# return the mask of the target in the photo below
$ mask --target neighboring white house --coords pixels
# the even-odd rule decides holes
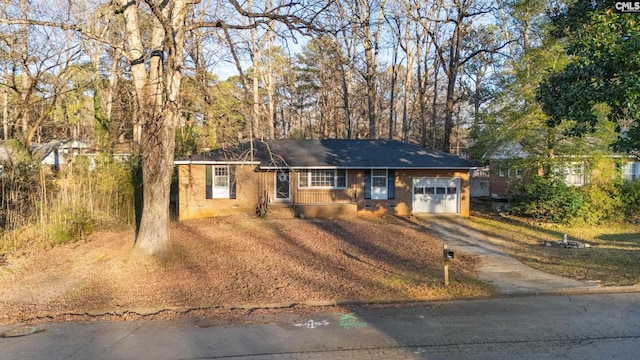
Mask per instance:
[[[584,162],[580,161],[574,161],[563,164],[563,166],[558,166],[554,169],[556,174],[559,176],[564,176],[564,181],[566,185],[573,186],[583,186],[589,183],[589,180],[585,172],[585,166]]]
[[[84,141],[75,139],[73,140],[68,140],[64,141],[63,145],[61,146],[60,151],[65,154],[74,154],[72,155],[85,154],[90,153],[93,146],[91,143]]]
[[[534,165],[528,164],[529,168],[522,168],[523,160],[530,157],[520,144],[514,143],[508,143],[491,152],[485,153],[484,157],[489,160],[490,173],[489,190],[492,198],[498,200],[506,200],[515,189],[517,185],[522,183],[528,177],[534,174],[540,174],[541,169],[536,169]],[[557,156],[561,160],[553,169],[556,176],[564,179],[564,183],[570,186],[583,186],[591,183],[592,169],[589,168],[590,156]],[[629,157],[625,162],[625,155],[612,155],[606,157],[618,159],[622,177],[626,180],[640,180],[640,161],[635,157]]]
[[[623,179],[631,181],[640,180],[640,161],[630,161],[625,164],[623,164],[622,169],[621,168],[622,172]]]

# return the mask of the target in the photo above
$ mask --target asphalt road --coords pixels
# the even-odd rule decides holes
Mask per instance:
[[[492,299],[426,303],[408,306],[379,308],[359,307],[340,313],[289,314],[249,317],[242,324],[200,319],[185,319],[177,321],[152,321],[42,324],[31,327],[14,325],[0,327],[0,359],[389,359],[637,359],[640,348],[640,293],[621,294],[562,295],[556,296],[521,296]],[[32,333],[24,336],[8,336]]]

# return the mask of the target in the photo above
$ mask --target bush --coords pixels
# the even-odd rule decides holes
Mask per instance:
[[[576,188],[566,185],[561,179],[550,177],[535,176],[519,187],[518,194],[512,200],[513,206],[508,210],[512,213],[545,221],[557,223],[567,223],[576,217],[585,202],[583,195]]]
[[[48,232],[48,240],[55,244],[63,244],[71,242],[75,242],[82,239],[87,235],[91,234],[95,226],[95,222],[90,213],[83,209],[65,209],[53,223]]]
[[[117,161],[108,157],[96,160],[96,166],[91,175],[95,185],[94,191],[97,201],[94,211],[94,216],[98,212],[101,218],[117,223],[125,224],[129,225],[133,223],[134,215],[134,180],[132,170],[133,165],[131,160],[125,161]]]
[[[63,212],[67,208],[82,208],[87,210],[93,219],[99,219],[99,225],[111,226],[115,224],[122,224],[129,225],[133,223],[134,215],[133,191],[134,187],[130,163],[125,160],[118,160],[106,155],[99,155],[94,158],[83,156],[77,156],[74,160],[73,166],[64,173],[62,178],[58,183],[60,193],[52,209],[57,212]]]
[[[625,213],[627,215],[637,215],[640,211],[640,181],[628,181],[620,184],[620,200],[624,207]]]
[[[584,186],[579,189],[585,201],[578,213],[573,221],[577,223],[584,223],[590,225],[595,225],[610,221],[621,221],[624,217],[624,204],[621,198],[620,187],[616,184],[611,182],[606,184],[601,183]]]
[[[6,164],[0,176],[0,232],[0,249],[8,249],[43,244],[60,244],[77,241],[101,227],[127,226],[133,224],[135,218],[134,203],[134,178],[132,170],[135,164],[131,161],[119,160],[107,155],[99,155],[95,158],[84,156],[75,157],[73,163],[63,169],[54,177],[39,162],[26,158],[13,164]]]
[[[50,174],[46,173],[41,165],[36,161],[29,159],[14,163],[8,163],[4,165],[0,174],[0,227],[4,230],[15,230],[32,223],[42,221],[44,211],[55,194],[55,188]]]
[[[618,222],[624,220],[625,216],[632,216],[640,211],[640,181],[634,181],[624,182],[612,175],[606,175],[607,182],[600,179],[594,179],[593,183],[580,187],[572,187],[567,185],[561,180],[556,178],[536,176],[519,188],[518,194],[512,200],[513,206],[509,209],[510,213],[550,222],[595,225],[611,222]]]

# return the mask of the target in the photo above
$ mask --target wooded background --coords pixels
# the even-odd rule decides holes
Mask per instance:
[[[173,158],[251,138],[348,138],[395,139],[474,158],[507,143],[520,143],[529,154],[548,157],[558,153],[599,154],[637,149],[638,95],[640,91],[640,27],[634,14],[617,14],[609,1],[487,0],[420,1],[416,0],[338,0],[330,1],[244,0],[11,0],[0,4],[0,102],[2,106],[3,140],[13,139],[28,149],[33,143],[78,139],[94,142],[97,153],[111,154],[128,148],[140,156],[145,205],[139,232],[143,243],[166,243],[168,234],[156,225],[166,223]]]

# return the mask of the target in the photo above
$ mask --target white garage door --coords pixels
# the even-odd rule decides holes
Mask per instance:
[[[414,213],[459,213],[460,182],[460,178],[424,178],[413,178],[413,199],[412,208]]]

